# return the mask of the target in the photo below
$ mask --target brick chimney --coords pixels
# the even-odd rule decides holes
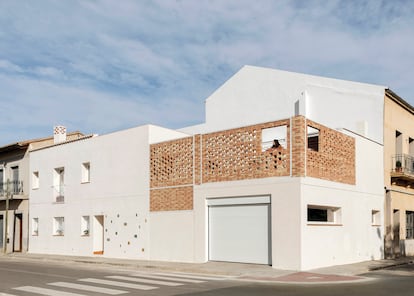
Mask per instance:
[[[64,126],[55,126],[54,129],[54,144],[56,144],[61,143],[66,141],[66,127]]]

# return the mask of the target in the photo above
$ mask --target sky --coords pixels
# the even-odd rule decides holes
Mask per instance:
[[[258,66],[387,86],[414,106],[414,0],[371,0],[322,1],[312,0],[152,0],[121,1],[105,0],[86,1],[66,0],[0,0],[0,146],[28,139],[51,136],[55,125],[65,125],[69,131],[102,134],[150,123],[174,129],[204,122],[204,100],[244,65]]]

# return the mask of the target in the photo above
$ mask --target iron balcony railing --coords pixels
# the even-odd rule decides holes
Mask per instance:
[[[19,180],[14,180],[12,181],[0,182],[0,196],[6,196],[8,190],[11,195],[22,195],[23,193],[23,181]]]
[[[399,173],[409,174],[414,176],[414,157],[410,155],[402,154],[397,154],[392,157],[392,172]]]

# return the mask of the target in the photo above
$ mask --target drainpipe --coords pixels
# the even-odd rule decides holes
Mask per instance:
[[[5,218],[5,229],[3,245],[3,252],[5,255],[7,251],[8,239],[8,218],[9,202],[10,190],[9,185],[10,187],[10,183],[9,179],[7,179],[6,188],[6,199]]]

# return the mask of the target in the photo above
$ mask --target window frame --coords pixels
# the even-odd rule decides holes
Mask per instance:
[[[334,206],[318,205],[312,204],[308,204],[307,207],[307,218],[306,216],[307,225],[326,225],[341,226],[342,224],[342,208],[340,207]],[[326,211],[326,220],[321,220],[311,219],[310,215],[310,211],[312,211],[313,210],[322,211]]]
[[[65,219],[63,216],[59,216],[57,217],[53,217],[53,236],[64,236],[65,232]]]

